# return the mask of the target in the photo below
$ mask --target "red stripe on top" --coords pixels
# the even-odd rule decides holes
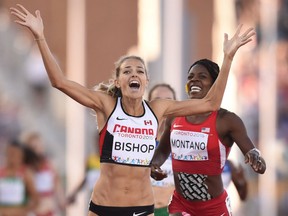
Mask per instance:
[[[104,127],[101,131],[99,135],[99,148],[100,158],[102,155],[102,151],[104,143],[104,141],[107,131],[107,122]]]

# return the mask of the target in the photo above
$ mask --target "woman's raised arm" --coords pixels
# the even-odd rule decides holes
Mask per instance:
[[[254,29],[252,28],[247,29],[244,33],[240,34],[241,29],[243,25],[241,25],[243,24],[239,25],[234,36],[230,39],[228,39],[228,34],[224,33],[224,40],[223,47],[224,57],[222,65],[220,71],[219,75],[215,82],[207,94],[204,98],[206,100],[211,101],[212,105],[212,107],[217,111],[220,107],[226,86],[229,73],[231,66],[232,61],[238,49],[249,42],[252,41],[252,36],[256,34],[255,33]]]
[[[35,40],[37,43],[42,56],[43,61],[50,81],[52,86],[58,89],[76,101],[85,106],[94,109],[98,109],[103,110],[104,108],[103,101],[106,101],[103,99],[109,96],[89,89],[73,81],[67,80],[62,71],[50,50],[44,35],[44,25],[39,10],[36,10],[35,15],[29,12],[23,5],[17,4],[17,7],[10,8],[12,14],[17,17],[16,23],[28,28],[33,35]]]
[[[218,110],[220,107],[221,103],[224,93],[230,69],[233,58],[239,48],[252,40],[252,36],[255,35],[254,29],[252,28],[247,29],[244,33],[240,34],[241,29],[243,25],[239,25],[233,37],[229,40],[227,34],[224,35],[224,44],[223,49],[224,53],[224,57],[220,72],[216,80],[205,97],[202,99],[190,99],[182,101],[160,100],[153,102],[151,102],[151,106],[155,108],[158,117],[165,116],[163,117],[176,116],[184,116],[191,115],[213,111]]]

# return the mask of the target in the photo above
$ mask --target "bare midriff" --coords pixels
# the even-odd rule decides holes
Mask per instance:
[[[150,167],[140,167],[123,165],[108,163],[101,163],[100,170],[101,168],[101,173],[99,178],[94,187],[94,189],[91,197],[93,202],[98,205],[105,206],[127,207],[130,206],[141,206],[152,205],[154,201],[150,178]]]

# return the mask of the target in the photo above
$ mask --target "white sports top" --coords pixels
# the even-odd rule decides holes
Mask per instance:
[[[117,100],[117,101],[114,109],[107,121],[105,126],[100,133],[99,139],[100,151],[100,163],[114,163],[126,165],[141,166],[149,167],[156,147],[156,141],[158,125],[158,120],[146,101],[142,102],[144,113],[140,116],[132,116],[126,113],[123,109],[121,101],[121,96]]]

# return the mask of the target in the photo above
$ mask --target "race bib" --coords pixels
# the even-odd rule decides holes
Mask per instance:
[[[144,133],[140,134],[135,134],[120,132],[116,132],[118,133],[114,133],[113,147],[112,152],[112,158],[115,162],[128,164],[135,165],[141,165],[148,166],[150,163],[155,150],[155,144],[156,146],[155,138],[153,135],[145,134]]]
[[[54,176],[52,172],[47,170],[48,171],[42,171],[36,174],[36,180],[35,178],[36,187],[37,191],[42,193],[45,192],[49,192],[53,191],[54,185]]]
[[[208,151],[207,147],[208,141],[208,134],[197,132],[178,130],[174,130],[171,132],[170,141],[171,143],[172,157],[177,160],[192,161],[203,161],[208,160]]]
[[[0,205],[20,205],[24,203],[25,199],[25,186],[22,179],[16,178],[5,178],[0,180]]]

